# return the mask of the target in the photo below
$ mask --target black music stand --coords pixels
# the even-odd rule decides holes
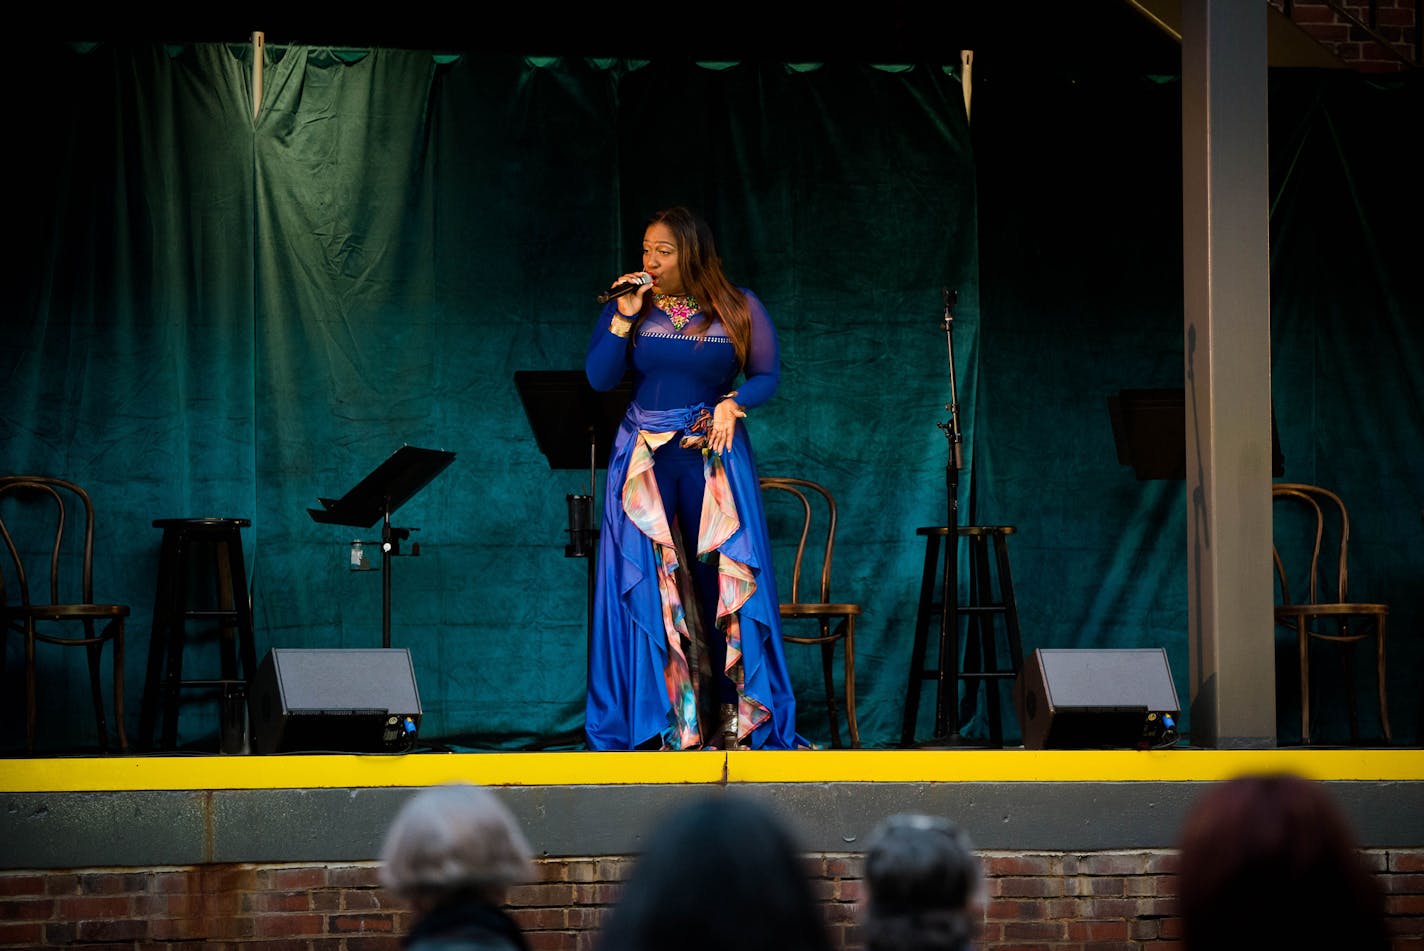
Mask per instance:
[[[1118,462],[1133,467],[1137,480],[1182,480],[1186,478],[1185,388],[1161,388],[1157,389],[1124,389],[1106,398]],[[1280,447],[1274,412],[1272,408],[1272,474],[1276,479],[1284,475],[1284,458]]]
[[[602,392],[592,389],[583,370],[515,371],[515,382],[540,451],[547,457],[551,469],[589,469],[590,483],[588,495],[568,494],[570,542],[565,548],[566,557],[588,558],[587,623],[590,640],[592,632],[597,530],[593,514],[593,502],[596,496],[596,470],[607,466],[613,442],[631,399],[631,382],[626,379],[611,391]]]
[[[391,647],[391,557],[400,555],[400,542],[416,529],[391,527],[390,515],[423,488],[455,459],[455,453],[404,445],[395,452],[339,499],[319,498],[322,509],[307,509],[312,518],[319,523],[369,528],[379,521],[383,522],[381,539],[383,584],[383,648]],[[417,542],[412,547],[411,555],[419,555],[419,546]]]

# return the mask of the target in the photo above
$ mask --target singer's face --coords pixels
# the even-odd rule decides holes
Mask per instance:
[[[659,222],[651,225],[646,230],[643,243],[643,269],[653,276],[656,290],[664,294],[680,294],[685,292],[681,280],[678,249],[672,230],[664,224]]]

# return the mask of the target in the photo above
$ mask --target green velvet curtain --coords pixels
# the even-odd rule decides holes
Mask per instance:
[[[587,561],[565,557],[566,493],[588,491],[589,471],[553,469],[538,449],[513,381],[517,370],[580,369],[600,286],[635,262],[644,217],[678,201],[709,214],[731,277],[761,294],[779,328],[784,372],[778,396],[748,420],[762,473],[808,477],[828,484],[842,505],[834,594],[865,605],[856,655],[862,737],[870,747],[898,743],[923,549],[915,528],[945,521],[950,380],[941,291],[957,290],[953,346],[965,454],[960,519],[1016,524],[1011,550],[1026,646],[1166,646],[1186,705],[1185,525],[1181,483],[1139,482],[1115,459],[1104,398],[1122,387],[1181,386],[1179,90],[1173,78],[1004,77],[978,84],[972,137],[958,75],[939,67],[557,60],[268,46],[261,106],[254,121],[248,46],[41,48],[24,56],[21,293],[0,334],[0,470],[61,473],[89,486],[99,507],[100,594],[133,604],[127,670],[130,729],[136,727],[162,517],[243,516],[259,648],[381,646],[381,576],[347,570],[349,542],[375,531],[319,525],[306,514],[320,496],[337,497],[403,443],[454,451],[455,462],[393,516],[422,548],[392,565],[392,645],[411,649],[426,718],[420,733],[466,748],[516,749],[570,742],[583,718]],[[1275,396],[1288,477],[1333,482],[1357,507],[1354,576],[1393,603],[1396,736],[1413,730],[1420,649],[1424,414],[1421,410],[1419,297],[1405,277],[1418,249],[1418,186],[1370,167],[1419,155],[1390,117],[1418,104],[1418,87],[1312,78],[1273,87]],[[44,650],[41,745],[56,750],[92,742],[82,659]],[[789,647],[807,736],[827,741],[816,649]],[[182,714],[180,737],[202,747],[216,724],[216,706],[195,693]],[[18,644],[7,644],[4,744],[19,743]],[[213,651],[197,643],[184,662],[199,676]],[[970,700],[966,731],[982,735],[984,705]]]
[[[914,526],[943,520],[945,441],[938,427],[948,395],[940,289],[959,290],[960,384],[972,393],[976,329],[974,170],[959,78],[940,68],[658,63],[431,56],[430,52],[267,47],[261,107],[252,119],[250,49],[240,46],[102,47],[35,55],[28,221],[42,238],[0,361],[11,396],[0,419],[5,469],[60,472],[88,485],[98,502],[103,594],[134,605],[128,656],[130,726],[139,706],[159,540],[155,517],[245,517],[259,655],[269,647],[380,647],[381,577],[348,571],[348,544],[375,531],[318,525],[307,513],[320,496],[337,497],[404,443],[454,451],[455,462],[393,516],[422,553],[392,561],[392,645],[411,649],[425,713],[422,735],[495,748],[533,747],[575,734],[583,715],[588,561],[565,557],[566,493],[588,491],[589,471],[554,470],[539,450],[513,382],[517,370],[581,369],[601,286],[636,261],[644,217],[666,203],[690,203],[712,218],[729,274],[761,295],[779,327],[784,367],[779,396],[749,420],[762,471],[824,481],[843,505],[836,592],[867,607],[858,662],[866,737],[888,739],[898,719],[918,569]],[[46,651],[41,744],[85,739],[83,663]],[[792,649],[810,737],[828,739],[815,649]],[[193,691],[180,720],[180,737],[201,744],[216,724],[216,706]],[[211,676],[215,651],[199,641],[186,653],[185,670]],[[18,644],[11,643],[7,675],[17,684]]]

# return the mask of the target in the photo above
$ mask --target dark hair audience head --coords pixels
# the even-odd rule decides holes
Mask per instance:
[[[1291,774],[1238,776],[1208,790],[1191,807],[1181,834],[1178,890],[1185,944],[1189,951],[1226,951],[1270,947],[1381,950],[1389,946],[1382,891],[1363,860],[1347,817],[1323,784]]]
[[[655,825],[601,932],[597,948],[606,951],[826,951],[831,947],[825,921],[813,894],[803,856],[788,827],[770,807],[738,793],[705,794],[678,809]]]
[[[872,832],[865,845],[864,878],[868,901],[862,920],[866,951],[955,951],[969,947],[976,931],[981,881],[980,865],[967,834],[950,820],[932,815],[902,814],[885,818]]]

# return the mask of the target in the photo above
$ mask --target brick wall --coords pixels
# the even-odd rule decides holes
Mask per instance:
[[[1335,5],[1369,29],[1363,29],[1340,14],[1328,4],[1318,0],[1269,0],[1273,6],[1287,13],[1290,19],[1347,64],[1363,72],[1399,72],[1420,65],[1417,46],[1418,26],[1416,0],[1338,0]],[[1401,56],[1393,55],[1379,42],[1381,38]],[[1375,17],[1371,23],[1371,6]]]
[[[0,949],[45,947],[131,949],[265,948],[280,951],[397,951],[410,914],[378,885],[374,863],[323,866],[222,865],[173,868],[0,873]],[[1082,854],[983,852],[989,896],[980,949],[1167,949],[1176,947],[1181,930],[1174,914],[1174,851],[1133,850]],[[599,927],[633,862],[632,858],[547,859],[538,864],[538,880],[514,889],[510,904],[534,951],[591,951]],[[1367,851],[1387,893],[1396,949],[1424,951],[1424,849]],[[859,855],[817,853],[806,861],[838,949],[858,949]]]

